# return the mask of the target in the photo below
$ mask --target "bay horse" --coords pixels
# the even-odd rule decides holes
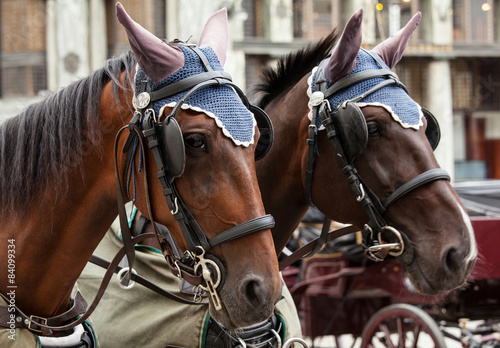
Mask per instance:
[[[260,95],[259,106],[265,110],[272,120],[275,140],[269,154],[256,164],[259,183],[266,211],[275,217],[276,225],[272,230],[276,254],[281,252],[312,203],[331,219],[361,227],[370,223],[370,217],[362,205],[371,206],[365,200],[357,201],[350,183],[345,177],[337,149],[333,147],[326,131],[310,122],[311,82],[312,70],[323,61],[338,80],[354,74],[366,63],[372,69],[371,62],[378,62],[372,55],[383,58],[384,73],[394,81],[398,77],[392,72],[387,72],[400,60],[410,36],[420,21],[419,13],[398,33],[383,42],[368,53],[361,49],[361,10],[349,20],[339,41],[335,31],[319,42],[280,59],[276,67],[264,70],[263,81],[255,89]],[[377,195],[383,201],[407,182],[412,183],[405,193],[385,208],[385,212],[377,212],[384,221],[397,231],[404,233],[404,249],[398,257],[406,266],[415,287],[424,294],[436,294],[446,292],[463,284],[474,265],[477,251],[470,222],[458,197],[448,182],[448,176],[437,170],[438,166],[432,148],[438,145],[439,131],[436,121],[407,96],[403,101],[411,107],[418,120],[412,127],[403,127],[383,105],[387,100],[358,100],[362,116],[358,114],[357,125],[368,133],[364,141],[362,136],[352,140],[351,149],[359,142],[360,152],[347,164],[359,170],[355,174],[363,178],[362,185],[375,201]],[[206,315],[204,307],[188,305],[192,317],[198,312],[197,322],[203,322]],[[102,313],[97,320],[105,327],[110,318],[120,317],[120,308],[111,313]],[[154,327],[163,327],[165,318],[171,318],[161,309],[161,315],[150,315]],[[405,91],[400,82],[380,88],[396,94]],[[383,230],[381,250],[390,251],[384,243],[394,237]],[[195,335],[194,329],[187,324],[178,336]],[[311,147],[315,155],[312,170],[308,168]],[[162,304],[169,302],[169,298],[157,298],[159,312]],[[307,189],[307,171],[311,174],[311,193]],[[227,333],[233,336],[233,342],[237,342],[239,332]],[[120,327],[126,327],[132,323],[124,318]],[[356,136],[357,128],[352,128],[351,133],[343,136]],[[172,275],[168,287],[174,286],[176,280]],[[319,128],[312,140],[309,133]],[[359,53],[363,59],[357,59]]]
[[[259,137],[259,129],[244,97],[223,70],[227,46],[227,15],[225,10],[219,11],[208,20],[202,33],[199,46],[179,42],[165,43],[134,22],[118,2],[116,8],[119,21],[125,27],[133,52],[108,61],[103,68],[34,105],[1,125],[0,148],[1,233],[0,244],[0,291],[5,301],[0,318],[3,333],[12,334],[14,327],[26,329],[40,336],[50,336],[70,329],[70,323],[83,309],[67,312],[68,308],[80,300],[73,290],[77,279],[92,253],[119,212],[123,211],[121,203],[131,200],[150,218],[168,227],[177,242],[186,252],[182,260],[169,260],[183,274],[191,273],[210,294],[210,311],[213,317],[230,329],[250,325],[268,318],[281,295],[281,282],[270,229],[274,222],[264,211],[255,171],[255,151]],[[128,257],[132,269],[134,257],[124,250]],[[121,225],[124,239],[126,226]]]
[[[432,115],[413,101],[392,69],[401,58],[411,35],[419,23],[421,14],[417,13],[404,28],[369,51],[361,48],[362,9],[350,18],[339,40],[331,52],[334,39],[333,33],[311,49],[306,49],[280,60],[276,68],[264,71],[263,82],[255,88],[260,95],[259,106],[269,114],[274,126],[275,142],[268,156],[257,164],[257,173],[266,211],[275,216],[276,226],[272,229],[276,252],[281,251],[310,205],[314,205],[329,218],[361,228],[368,255],[379,260],[389,253],[394,255],[406,266],[410,280],[418,291],[429,295],[445,293],[462,285],[472,270],[477,257],[477,249],[471,224],[458,196],[450,184],[448,175],[440,169],[433,152],[439,138],[438,124]],[[392,246],[383,245],[389,241]]]

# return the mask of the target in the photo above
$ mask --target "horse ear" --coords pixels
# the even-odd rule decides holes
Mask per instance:
[[[228,46],[228,22],[227,11],[225,7],[211,16],[206,23],[202,32],[199,42],[199,46],[210,46],[214,50],[217,55],[222,66],[224,66],[226,59],[226,54]]]
[[[398,63],[403,55],[405,49],[410,38],[412,34],[416,29],[420,22],[421,17],[421,13],[417,12],[410,20],[405,27],[401,29],[390,37],[378,45],[373,49],[391,69]]]
[[[160,82],[184,66],[184,55],[181,50],[168,45],[151,33],[134,21],[126,12],[121,3],[117,2],[116,5],[117,16],[118,20],[124,27],[133,52],[139,65],[153,82]]]
[[[360,49],[362,40],[362,32],[361,28],[363,15],[363,10],[361,9],[350,17],[346,25],[338,43],[333,50],[330,59],[325,68],[325,76],[328,80],[332,84],[344,77],[354,69],[356,65],[356,57]]]

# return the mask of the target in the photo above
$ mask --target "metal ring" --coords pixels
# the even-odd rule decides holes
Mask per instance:
[[[196,274],[199,267],[203,268],[202,269],[202,276],[207,284],[210,280],[213,284],[214,290],[220,285],[222,277],[220,269],[218,265],[213,260],[206,258],[202,258],[194,265],[194,270]],[[210,289],[200,284],[199,287],[204,290],[207,291]],[[215,274],[207,267],[210,265],[214,268]],[[214,280],[215,277],[215,282]]]
[[[400,232],[394,228],[386,225],[382,227],[382,230],[387,230],[393,233],[398,238],[399,242],[399,243],[384,243],[391,248],[388,254],[392,256],[398,256],[402,254],[404,250],[404,242]],[[392,248],[393,244],[399,244],[399,250],[395,251],[391,251],[395,249]],[[382,240],[381,233],[382,232],[378,233],[378,239],[380,244],[384,244]]]
[[[278,345],[277,346],[278,348],[282,348],[282,341],[280,335],[273,329],[270,330],[272,334],[276,337]]]
[[[135,282],[134,281],[130,281],[129,284],[125,285],[122,282],[127,271],[128,273],[130,269],[129,267],[125,267],[121,269],[117,274],[118,285],[123,289],[127,290],[132,288],[135,284]],[[132,268],[131,270],[133,275],[134,274],[137,275],[137,272]]]
[[[245,342],[240,338],[238,338],[239,345],[235,348],[246,348],[247,346]]]
[[[306,341],[301,338],[295,337],[296,338],[291,338],[286,341],[285,342],[282,348],[291,348],[293,343],[297,343],[301,344],[304,348],[310,348]]]

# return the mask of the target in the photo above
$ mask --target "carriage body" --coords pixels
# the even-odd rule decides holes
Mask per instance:
[[[409,304],[422,309],[431,316],[444,332],[449,328],[458,328],[460,323],[470,320],[480,320],[488,324],[500,322],[500,253],[495,249],[500,235],[500,217],[475,216],[471,218],[481,258],[468,280],[468,284],[445,295],[437,296],[422,295],[414,290],[401,263],[395,259],[389,259],[383,262],[368,263],[359,257],[360,245],[347,248],[343,245],[335,246],[335,242],[329,245],[330,251],[338,249],[345,252],[331,252],[318,254],[308,259],[303,260],[300,271],[288,269],[284,273],[287,284],[293,284],[291,292],[301,315],[303,334],[313,339],[320,336],[332,335],[337,337],[347,334],[357,337],[361,336],[369,321],[381,310],[393,304]],[[490,324],[485,333],[489,334],[494,330]]]

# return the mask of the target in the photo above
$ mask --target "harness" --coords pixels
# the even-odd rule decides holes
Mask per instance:
[[[150,91],[145,76],[140,82],[140,88],[136,104],[137,109],[128,127],[130,133],[123,150],[127,155],[125,174],[129,171],[132,156],[136,152],[131,150],[131,146],[137,138],[143,152],[141,132],[146,137],[158,168],[157,176],[161,183],[168,207],[179,225],[188,246],[181,259],[175,257],[167,239],[163,238],[157,229],[148,196],[148,211],[163,253],[174,275],[187,280],[190,283],[209,293],[217,311],[222,308],[218,294],[224,283],[225,271],[221,261],[209,251],[214,247],[274,226],[274,219],[270,214],[255,218],[208,238],[183,202],[175,186],[175,179],[183,174],[185,161],[185,151],[182,133],[176,119],[177,114],[187,99],[202,88],[208,86],[231,86],[236,92],[245,105],[249,108],[249,103],[243,92],[233,83],[229,74],[223,71],[214,71],[202,51],[197,46],[183,44],[197,54],[206,71],[179,81],[155,91]],[[163,121],[154,113],[153,102],[175,95],[184,91],[188,91],[176,104],[169,115]],[[120,213],[120,219],[125,248],[129,248],[126,241],[132,239],[125,213]],[[133,267],[133,247],[127,255],[129,267]],[[125,277],[127,282],[130,277],[130,271]],[[117,190],[120,183],[117,179]]]
[[[286,329],[284,324],[277,314],[273,313],[271,317],[264,321],[245,328],[241,328],[234,332],[229,332],[212,318],[209,318],[206,331],[203,337],[204,342],[203,346],[207,348],[216,347],[241,348],[248,347],[260,347],[265,348],[272,347],[283,348],[292,338],[284,342],[283,341]],[[201,302],[202,296],[195,297],[198,301],[190,301],[176,295],[158,286],[147,279],[132,273],[132,280],[163,296],[181,303],[192,305],[207,305],[207,301]],[[136,222],[133,231],[134,236],[145,234],[151,221],[134,208],[132,215]],[[170,240],[173,254],[180,255],[172,238],[170,233],[166,227],[157,223],[157,228],[161,235]],[[90,262],[104,268],[108,268],[109,262],[94,255],[90,258]],[[181,292],[187,294],[194,294],[194,288],[183,281],[181,285]],[[117,271],[124,268],[118,267]]]
[[[366,121],[360,109],[355,103],[386,86],[393,85],[406,89],[395,73],[385,67],[379,57],[368,52],[373,58],[381,69],[372,69],[359,72],[346,76],[327,88],[323,71],[328,61],[328,57],[320,63],[313,77],[315,81],[315,91],[310,98],[313,116],[308,131],[308,154],[305,184],[305,196],[309,205],[314,206],[311,193],[315,146],[317,142],[317,117],[325,128],[327,136],[335,150],[337,159],[356,198],[369,217],[369,222],[362,228],[363,247],[368,258],[375,261],[382,261],[387,255],[400,256],[406,250],[407,254],[401,262],[408,264],[414,259],[408,236],[393,227],[388,225],[383,216],[390,205],[408,193],[428,183],[438,180],[450,180],[449,174],[445,170],[438,168],[430,169],[411,179],[398,188],[384,200],[380,199],[361,178],[353,163],[355,157],[363,151],[368,141]],[[351,226],[329,233],[330,219],[326,218],[320,237],[316,241],[309,243],[299,254],[281,261],[280,265],[281,269],[292,263],[305,254],[311,255],[319,250],[325,242],[357,230],[355,227]],[[328,98],[340,91],[359,83],[374,78],[383,78],[384,80],[368,90],[351,99],[345,101],[335,110],[331,108]],[[426,134],[433,150],[437,147],[440,137],[439,126],[435,118],[429,111],[422,108],[423,113],[428,123]],[[385,242],[382,237],[383,232],[388,232],[395,236],[396,241],[391,243]]]
[[[183,174],[185,157],[183,136],[175,118],[183,103],[198,90],[207,86],[231,86],[246,107],[253,112],[262,135],[256,147],[256,159],[262,158],[270,149],[273,139],[272,125],[267,115],[260,109],[250,105],[243,92],[233,83],[229,74],[223,71],[214,71],[202,51],[195,46],[176,41],[174,44],[186,46],[193,50],[199,57],[206,71],[171,84],[157,90],[149,90],[148,85],[141,80],[141,90],[134,103],[137,109],[128,125],[119,130],[116,136],[114,148],[115,160],[115,176],[119,216],[124,246],[107,265],[107,270],[95,297],[89,308],[79,292],[73,297],[69,309],[61,315],[49,318],[44,318],[23,313],[17,306],[13,306],[15,317],[15,327],[28,329],[32,333],[47,336],[59,336],[85,322],[97,306],[114,272],[121,272],[122,281],[126,286],[132,280],[140,281],[140,277],[134,274],[133,267],[135,256],[134,245],[150,238],[157,238],[161,246],[165,258],[173,273],[210,294],[216,310],[222,309],[218,292],[224,284],[225,271],[222,262],[208,252],[216,246],[274,226],[274,218],[270,215],[258,217],[228,229],[211,238],[207,238],[205,234],[185,205],[175,187],[175,179]],[[145,161],[145,147],[143,143],[143,135],[147,138],[149,147],[153,153],[158,169],[158,174],[169,209],[181,228],[189,248],[180,259],[176,258],[169,245],[169,240],[159,233],[151,210],[146,168],[143,164],[147,208],[155,229],[155,233],[147,233],[133,237],[129,228],[125,208],[125,201],[122,195],[121,184],[128,188],[126,176],[139,146],[140,156]],[[177,103],[170,114],[162,122],[152,108],[152,102],[184,91],[188,91]],[[130,133],[122,152],[127,154],[123,183],[120,177],[117,158],[118,142],[123,132],[128,129]],[[0,306],[0,327],[10,328],[11,308],[5,306]],[[128,267],[118,268],[119,263],[126,256]],[[9,300],[4,294],[0,294],[8,304]]]

